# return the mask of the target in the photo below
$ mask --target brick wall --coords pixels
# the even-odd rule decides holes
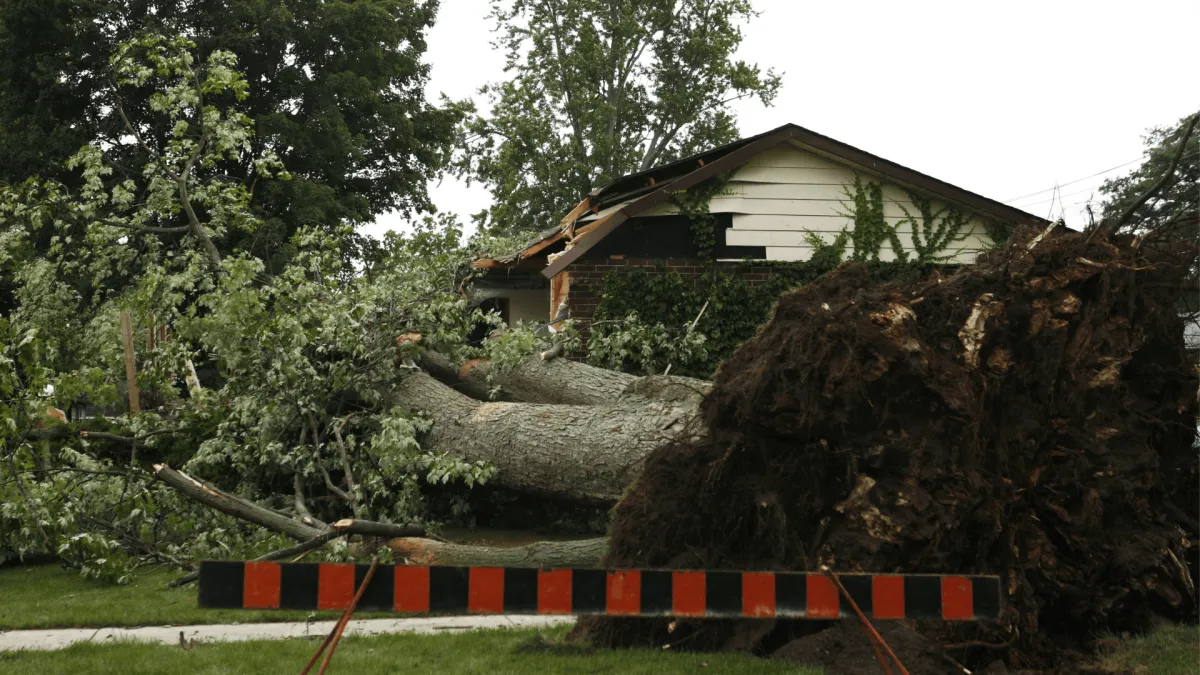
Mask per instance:
[[[699,276],[706,270],[701,260],[688,258],[658,259],[620,257],[602,257],[592,258],[585,256],[567,268],[570,275],[569,305],[572,318],[580,320],[578,327],[584,339],[585,352],[590,322],[601,300],[605,276],[610,272],[643,268],[652,275],[671,272],[678,273],[686,279]],[[768,266],[748,266],[743,262],[715,262],[716,269],[737,270],[740,277],[752,286],[762,283],[770,277],[774,269]]]

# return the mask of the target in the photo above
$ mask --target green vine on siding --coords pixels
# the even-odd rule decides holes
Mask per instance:
[[[848,246],[853,245],[851,260],[865,262],[879,262],[884,242],[889,243],[898,262],[921,265],[946,261],[952,254],[942,254],[952,243],[964,241],[970,233],[969,225],[971,216],[951,206],[934,209],[932,200],[909,190],[908,197],[917,210],[916,216],[902,203],[898,205],[906,216],[894,225],[889,224],[885,216],[881,183],[864,180],[856,174],[852,192],[849,187],[843,188],[847,199],[843,204],[849,209],[839,213],[852,221],[850,227],[842,227],[831,243],[810,230],[804,237],[813,250],[813,259],[838,262],[843,261]],[[1007,239],[1007,228],[986,220],[983,225],[994,242],[999,243]],[[911,225],[911,251],[904,246],[900,238],[899,227],[906,223]]]
[[[686,190],[671,192],[671,199],[683,216],[687,218],[690,224],[693,237],[698,249],[698,257],[707,264],[712,262],[716,244],[716,233],[717,219],[710,211],[710,200],[724,190],[729,180],[729,174],[715,176]]]
[[[870,262],[878,262],[884,242],[890,243],[898,261],[907,262],[907,255],[896,231],[898,226],[890,226],[885,219],[881,184],[874,181],[863,181],[861,176],[856,175],[852,193],[848,187],[843,189],[846,196],[850,201],[850,211],[841,213],[852,220],[850,230],[843,228],[844,238],[839,233],[840,245],[843,250],[847,239],[854,246],[850,258],[855,261]]]
[[[909,222],[912,227],[911,236],[913,247],[917,254],[916,263],[929,263],[943,260],[949,257],[937,255],[952,243],[965,240],[970,231],[962,232],[963,228],[969,224],[970,216],[950,206],[946,206],[934,211],[931,199],[908,190],[909,201],[916,206],[921,218],[920,224],[903,204],[898,205],[905,215],[904,222]]]

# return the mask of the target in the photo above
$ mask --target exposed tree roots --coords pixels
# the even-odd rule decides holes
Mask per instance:
[[[1003,578],[1004,606],[999,623],[921,626],[918,630],[945,643],[1007,644],[1007,649],[962,648],[953,655],[970,668],[1003,657],[1011,666],[1053,667],[1065,650],[1082,648],[1101,631],[1144,630],[1156,619],[1191,620],[1196,614],[1198,455],[1193,445],[1197,416],[1197,376],[1183,346],[1183,325],[1175,305],[1186,271],[1122,241],[1025,231],[977,265],[946,278],[872,286],[864,267],[851,264],[781,299],[772,322],[724,364],[701,408],[708,440],[676,443],[653,452],[643,473],[616,508],[607,565],[811,570],[824,563],[839,571],[985,573]],[[667,621],[598,619],[581,622],[579,631],[600,645],[676,644],[683,648],[741,648],[764,654],[813,629],[812,623],[679,622],[669,633]]]

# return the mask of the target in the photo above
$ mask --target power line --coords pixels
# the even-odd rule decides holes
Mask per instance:
[[[1059,184],[1051,188],[1042,190],[1006,200],[1002,203],[1009,203],[1024,199],[1028,197],[1039,195],[1047,192],[1051,192],[1056,189],[1078,183],[1084,180],[1105,174],[1143,160],[1140,156],[1139,158],[1132,160],[1102,171],[1065,183]]]
[[[1138,158],[1099,172],[1061,184],[1057,184],[1053,187],[1006,200],[1002,202],[1008,204],[1017,201],[1049,192],[1099,176],[1144,160],[1141,156]],[[1187,160],[1200,154],[1200,153],[1192,153],[1182,158]],[[1047,199],[1044,199],[1030,203],[1034,205],[1047,201]]]
[[[1092,186],[1068,193],[1063,194],[1057,193],[1051,197],[1020,205],[1012,205],[1016,208],[1023,209],[1058,199],[1075,195],[1090,191],[1096,190],[1099,186]]]

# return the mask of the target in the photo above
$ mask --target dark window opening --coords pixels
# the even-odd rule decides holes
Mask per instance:
[[[495,313],[499,315],[504,325],[511,325],[510,299],[505,297],[483,299],[477,307],[484,313]],[[478,347],[493,329],[489,324],[481,322],[476,324],[469,336],[468,341],[471,346]]]

